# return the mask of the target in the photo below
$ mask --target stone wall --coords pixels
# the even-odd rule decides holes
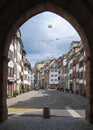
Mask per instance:
[[[50,11],[55,13],[63,17],[74,26],[74,27],[78,32],[82,40],[86,54],[87,72],[86,76],[87,84],[87,104],[86,115],[86,119],[92,123],[93,123],[93,1],[89,0],[43,0],[12,0],[14,1],[8,0],[1,0],[0,3],[0,122],[5,120],[6,118],[7,120],[7,113],[6,96],[7,76],[7,62],[8,62],[7,58],[9,46],[11,40],[13,36],[16,32],[19,27],[26,21],[33,16],[41,12],[46,11]]]

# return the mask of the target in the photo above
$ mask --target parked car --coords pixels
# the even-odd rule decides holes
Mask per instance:
[[[34,90],[39,90],[41,88],[39,86],[35,86]]]

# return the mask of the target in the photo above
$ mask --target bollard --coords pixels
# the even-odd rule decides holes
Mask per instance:
[[[48,107],[44,107],[43,110],[43,118],[50,118],[50,108]]]

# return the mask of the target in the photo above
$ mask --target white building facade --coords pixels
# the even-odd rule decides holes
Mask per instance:
[[[21,34],[20,30],[17,30],[17,31],[11,42],[10,47],[8,53],[8,60],[9,58],[8,67],[8,77],[7,81],[8,79],[7,90],[7,95],[10,96],[14,96],[16,92],[18,95],[21,91],[21,88],[23,84],[27,84],[26,85],[29,89],[31,85],[31,65],[27,59],[26,60],[27,64],[26,62],[25,70],[24,68],[23,53],[23,44],[21,38]],[[24,81],[23,79],[24,77]]]
[[[49,74],[49,87],[52,88],[57,88],[59,83],[58,79],[59,71],[57,64],[54,60],[50,65]]]
[[[13,96],[15,91],[17,91],[19,94],[21,83],[21,70],[22,56],[22,47],[23,45],[21,39],[21,35],[20,30],[18,30],[12,40],[10,46],[8,53],[9,62],[8,63],[8,79],[7,90],[7,94],[11,94],[11,96]]]

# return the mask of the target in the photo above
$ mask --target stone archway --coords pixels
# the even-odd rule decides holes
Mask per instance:
[[[10,43],[11,40],[17,29],[26,21],[33,16],[41,12],[46,11],[50,11],[55,13],[63,17],[73,25],[74,27],[78,32],[81,37],[84,47],[86,53],[87,75],[87,79],[86,77],[87,83],[87,101],[86,118],[89,122],[93,123],[93,86],[92,88],[93,82],[92,80],[93,76],[92,72],[93,70],[92,68],[93,64],[93,59],[92,61],[93,54],[93,50],[92,52],[93,46],[92,44],[93,40],[93,32],[92,34],[93,27],[92,22],[93,24],[93,17],[91,7],[90,9],[91,3],[89,3],[83,2],[80,0],[75,0],[77,1],[71,0],[72,1],[66,0],[61,1],[55,0],[36,0],[38,1],[32,0],[25,1],[17,0],[19,1],[13,0],[15,1],[10,2],[10,0],[7,0],[7,2],[1,3],[0,10],[2,10],[0,13],[1,14],[0,27],[1,27],[0,34],[0,59],[0,104],[0,122],[5,121],[3,120],[7,119],[7,111],[6,96],[7,76],[7,68],[8,58],[7,56]],[[3,10],[3,7],[5,7],[5,10]]]

